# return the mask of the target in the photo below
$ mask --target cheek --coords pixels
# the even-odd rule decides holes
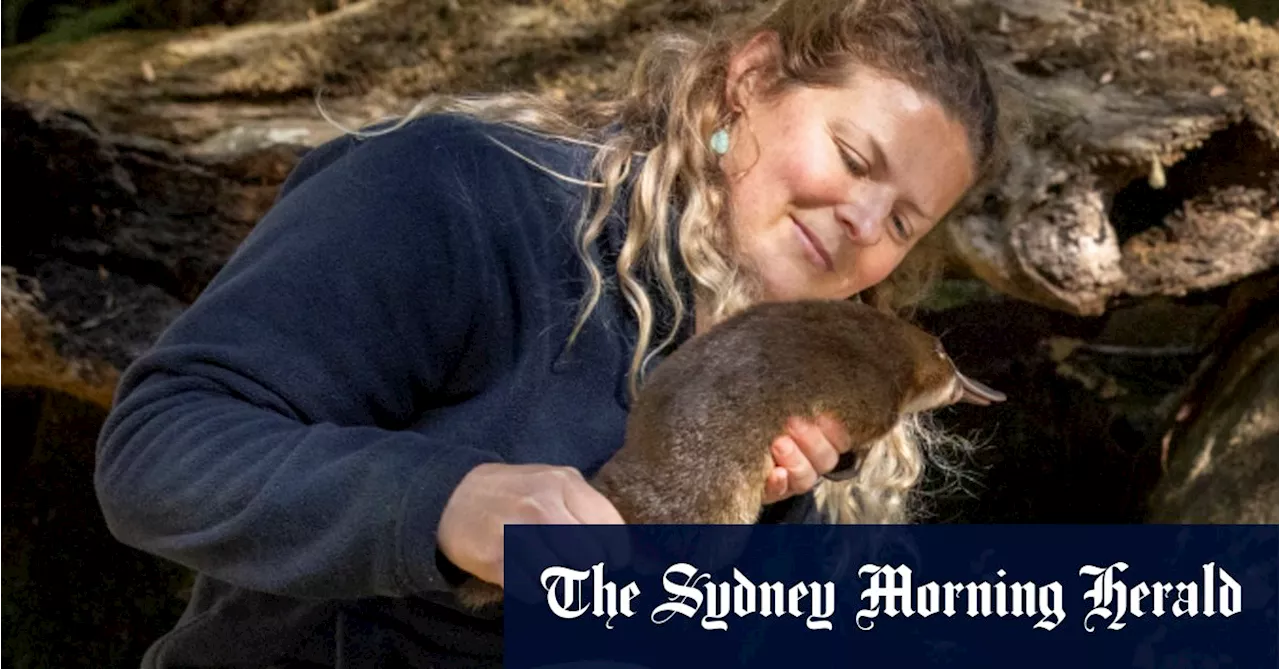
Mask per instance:
[[[859,292],[876,285],[886,279],[901,262],[905,254],[894,249],[871,248],[855,257],[851,268],[849,288],[854,292]]]
[[[813,111],[796,98],[782,108],[759,127],[755,140],[759,143],[758,164],[759,177],[769,182],[763,186],[783,200],[785,205],[800,208],[831,206],[835,202],[847,196],[843,163],[825,124],[816,118]]]
[[[797,137],[777,166],[776,177],[785,189],[790,205],[801,209],[832,207],[847,199],[850,185],[846,171],[838,156],[833,156],[832,151],[825,148],[823,142],[830,143],[823,136],[811,137]]]
[[[737,234],[745,240],[749,239],[759,245],[772,246],[786,240],[792,231],[786,217],[795,210],[807,207],[804,194],[807,178],[803,161],[792,160],[789,156],[781,159],[764,157],[741,179],[730,185],[730,198],[733,211],[732,224]]]

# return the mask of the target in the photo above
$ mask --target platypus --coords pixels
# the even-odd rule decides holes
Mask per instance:
[[[828,478],[838,479],[854,469],[852,463],[876,441],[886,436],[904,416],[963,401],[984,405],[1005,400],[1004,395],[960,373],[937,338],[902,319],[853,301],[814,300],[758,304],[690,339],[657,366],[647,380],[628,414],[624,444],[588,482],[611,501],[627,524],[751,524],[762,511],[766,480],[774,466],[771,445],[792,416],[812,418],[826,412],[842,423],[850,438],[850,451]],[[458,590],[463,603],[476,608],[502,599],[501,588],[473,578]]]

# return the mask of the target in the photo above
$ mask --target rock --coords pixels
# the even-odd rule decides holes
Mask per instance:
[[[1203,380],[1199,401],[1193,397],[1179,412],[1183,420],[1176,423],[1167,436],[1166,471],[1150,502],[1149,521],[1163,523],[1251,523],[1274,524],[1280,521],[1280,490],[1276,477],[1280,466],[1280,436],[1277,417],[1278,375],[1276,296],[1271,294],[1270,316],[1234,346],[1224,347],[1219,371]]]

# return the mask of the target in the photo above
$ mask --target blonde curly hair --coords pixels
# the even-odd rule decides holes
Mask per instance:
[[[671,255],[673,237],[709,326],[753,305],[760,295],[757,277],[736,255],[729,221],[728,186],[707,138],[734,117],[724,88],[731,54],[763,30],[776,34],[782,54],[765,74],[766,94],[776,94],[791,86],[839,86],[854,65],[871,67],[931,95],[966,128],[977,174],[983,175],[996,152],[997,103],[982,64],[956,17],[930,0],[781,0],[735,29],[665,35],[652,42],[639,59],[627,88],[611,100],[571,101],[520,93],[472,97],[439,95],[422,101],[396,124],[379,132],[390,132],[424,112],[459,113],[595,146],[582,214],[578,223],[577,250],[591,279],[570,339],[575,338],[605,292],[605,272],[589,253],[615,206],[625,205],[629,223],[615,269],[618,284],[640,326],[628,376],[632,394],[637,393],[653,356],[668,348],[693,310],[680,293]],[[863,457],[857,477],[839,484],[824,480],[814,493],[827,519],[842,523],[899,523],[912,519],[910,497],[921,478],[926,459],[945,444],[965,446],[964,442],[929,428],[919,417],[912,417]],[[937,265],[936,257],[918,248],[885,282],[861,294],[860,299],[886,311],[899,312],[919,300]],[[672,322],[656,324],[656,299],[665,303]],[[631,183],[630,200],[618,202],[626,183]],[[664,334],[655,341],[658,324]]]

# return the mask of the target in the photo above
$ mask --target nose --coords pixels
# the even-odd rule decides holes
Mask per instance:
[[[892,197],[886,188],[878,188],[873,185],[865,185],[857,189],[849,201],[835,207],[835,214],[848,236],[855,244],[873,246],[879,242],[884,228],[884,223],[889,216],[892,206]]]

